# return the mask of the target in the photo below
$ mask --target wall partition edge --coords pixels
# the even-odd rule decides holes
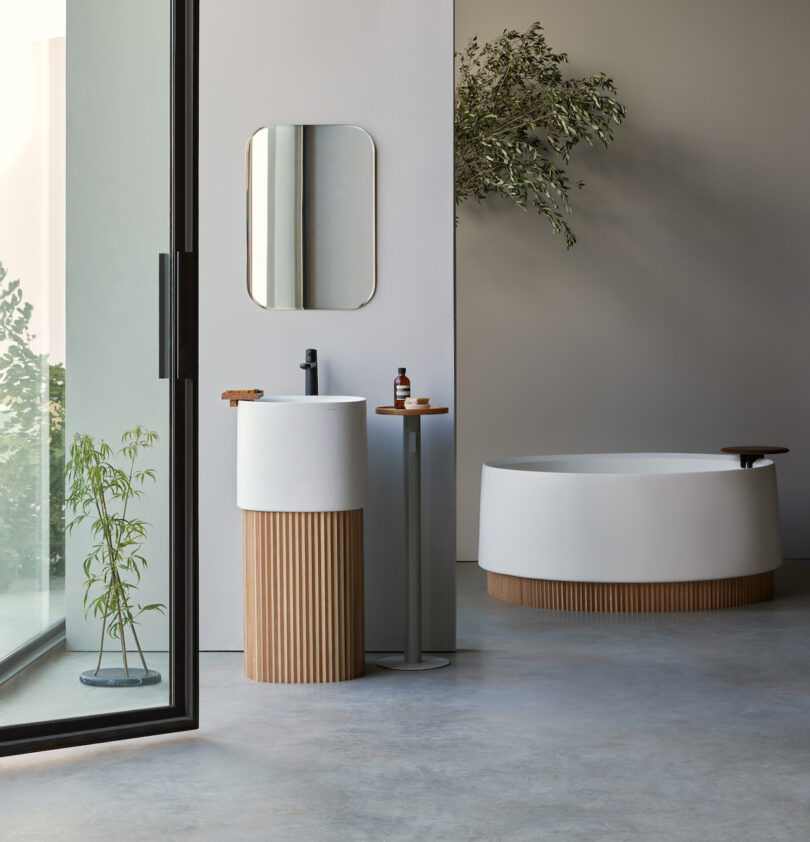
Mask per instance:
[[[197,389],[198,379],[198,79],[199,0],[172,0],[171,64],[171,251],[174,282],[171,289],[172,343],[170,382],[171,402],[171,545],[172,549],[170,605],[171,617],[170,705],[98,715],[35,722],[0,728],[0,756],[11,755],[188,730],[198,729],[199,691],[198,668],[198,490],[197,483],[198,427]]]

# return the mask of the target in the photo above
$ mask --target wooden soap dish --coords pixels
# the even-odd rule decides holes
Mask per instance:
[[[254,401],[259,399],[264,395],[264,391],[260,389],[247,389],[243,390],[227,390],[221,394],[221,399],[230,401],[230,406],[234,407],[238,405],[239,401]]]

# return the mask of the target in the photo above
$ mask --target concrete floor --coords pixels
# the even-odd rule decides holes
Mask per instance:
[[[198,732],[0,760],[0,836],[5,840],[170,840],[421,840],[645,840],[804,842],[810,838],[810,564],[790,563],[778,573],[778,600],[745,608],[693,614],[619,615],[551,613],[499,603],[486,596],[483,575],[474,564],[459,565],[459,647],[451,667],[421,674],[370,670],[364,679],[333,685],[303,686],[259,685],[242,678],[240,654],[204,654],[201,659],[202,729]]]

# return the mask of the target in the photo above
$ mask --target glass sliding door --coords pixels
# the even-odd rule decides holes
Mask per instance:
[[[196,2],[185,0],[0,0],[0,517],[0,754],[196,727],[195,473],[196,459]]]
[[[65,637],[65,545],[63,484],[65,421],[65,80],[66,14],[64,2],[22,4],[2,0],[0,34],[0,271],[0,680],[7,679],[21,664],[32,647],[40,649]],[[0,709],[0,723],[7,723]]]

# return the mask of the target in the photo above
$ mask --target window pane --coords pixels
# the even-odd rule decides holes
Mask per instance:
[[[0,0],[0,277],[0,726],[169,704],[170,460],[170,401],[168,380],[158,380],[158,253],[170,251],[170,0]],[[132,682],[145,667],[153,683],[116,688],[92,684],[115,669]],[[128,447],[139,447],[134,463]]]

